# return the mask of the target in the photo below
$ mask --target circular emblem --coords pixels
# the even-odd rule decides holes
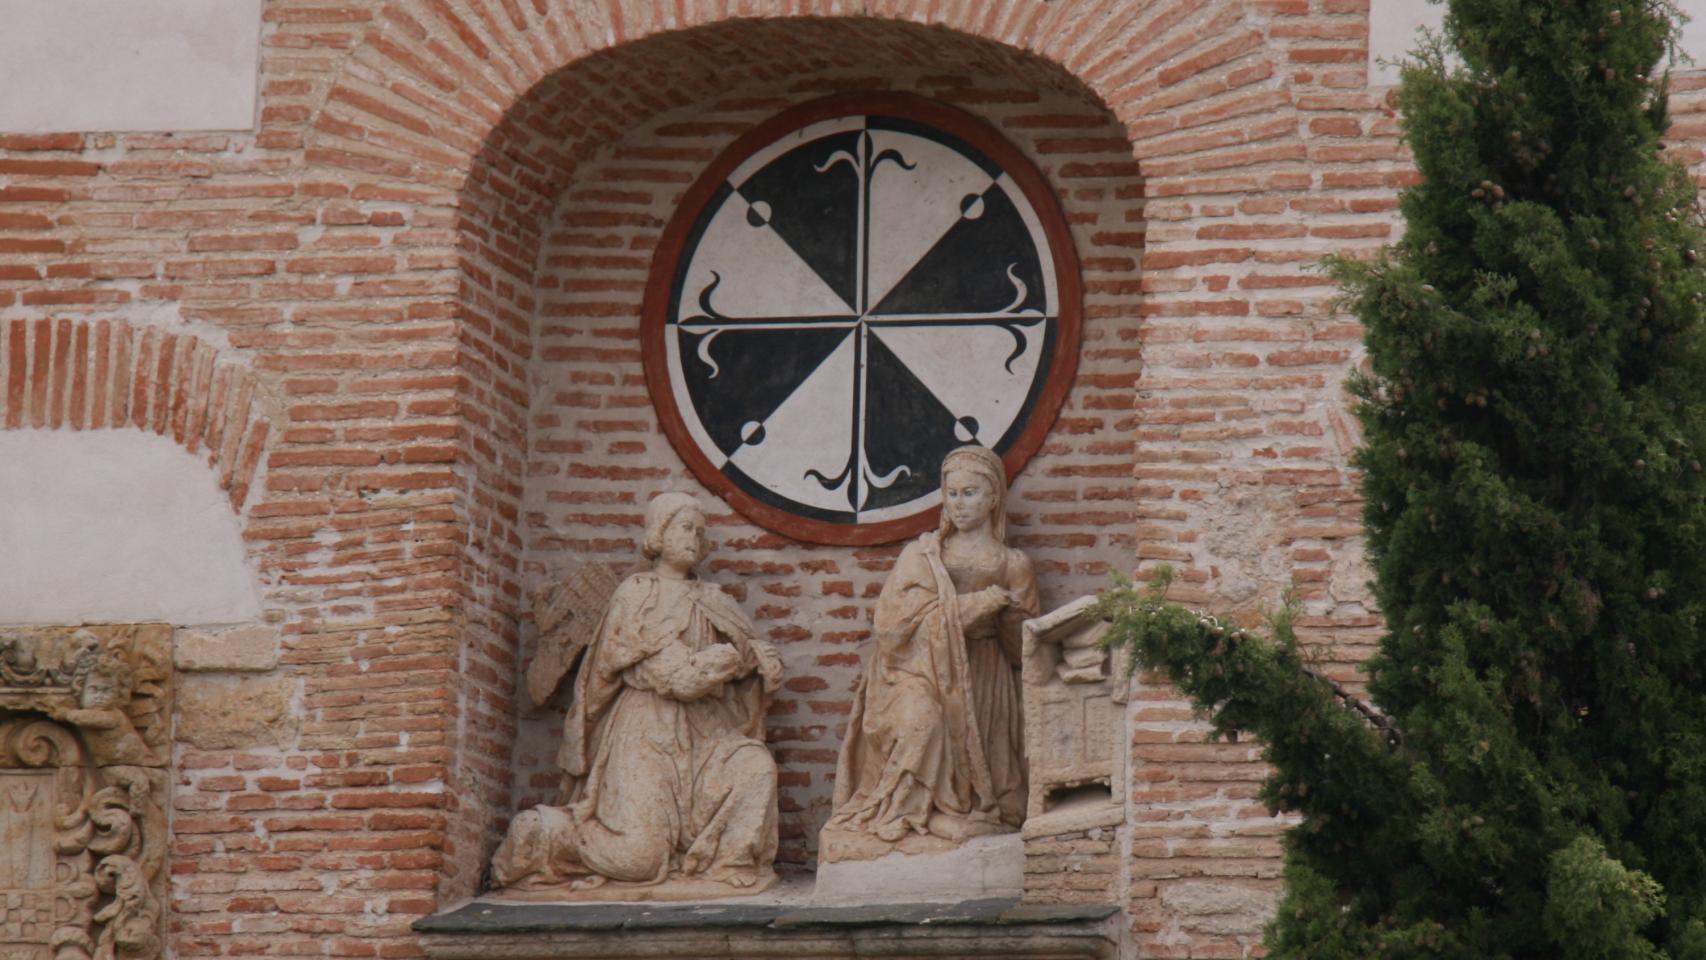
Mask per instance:
[[[756,523],[798,539],[835,544],[877,544],[913,535],[935,522],[941,459],[953,447],[976,443],[995,449],[1013,475],[1039,446],[1068,390],[1076,364],[1081,290],[1069,234],[1052,190],[1020,151],[981,121],[950,107],[904,94],[835,96],[786,111],[737,140],[690,189],[665,232],[648,288],[641,327],[647,383],[665,432],[699,480]]]

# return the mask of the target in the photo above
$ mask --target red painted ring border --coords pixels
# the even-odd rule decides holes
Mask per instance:
[[[1009,478],[1016,476],[1041,445],[1054,424],[1077,371],[1083,292],[1079,265],[1069,229],[1057,195],[1029,157],[988,122],[955,107],[910,93],[844,93],[796,105],[758,124],[719,154],[685,193],[659,240],[644,295],[641,317],[642,360],[648,391],[664,434],[698,480],[740,514],[767,529],[803,542],[857,546],[889,543],[908,538],[937,525],[939,505],[907,517],[871,524],[836,524],[797,516],[751,498],[716,468],[694,442],[670,389],[664,340],[670,292],[686,239],[704,206],[736,167],[757,151],[795,129],[824,120],[851,115],[893,115],[929,123],[977,147],[1011,176],[1031,205],[1048,240],[1056,277],[1059,306],[1056,349],[1029,421],[1002,458]]]

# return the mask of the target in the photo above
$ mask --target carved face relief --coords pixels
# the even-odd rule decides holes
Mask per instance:
[[[705,536],[706,521],[702,513],[694,508],[681,509],[671,518],[662,535],[662,562],[683,571],[691,570],[703,559],[707,552]]]
[[[987,523],[995,505],[995,492],[983,477],[970,471],[954,469],[947,472],[942,485],[944,503],[943,507],[956,530],[967,532],[978,530]]]

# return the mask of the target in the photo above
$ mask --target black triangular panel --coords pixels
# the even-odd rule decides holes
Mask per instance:
[[[862,509],[871,510],[909,502],[934,491],[939,484],[938,473],[943,456],[961,443],[955,434],[956,418],[876,336],[866,338],[866,453],[871,474],[885,476],[898,467],[905,466],[911,472],[885,489],[871,489]]]
[[[861,130],[827,136],[800,146],[771,161],[736,188],[749,204],[768,204],[768,225],[849,304],[855,304],[858,279],[859,174],[856,160],[830,162],[839,151],[856,158]]]
[[[1000,185],[992,185],[982,196],[982,211],[975,219],[961,218],[872,312],[887,315],[988,313],[1008,309],[1015,297],[1015,288],[1007,273],[1010,267],[1027,292],[1018,309],[1042,311],[1046,308],[1042,263],[1024,220]]]
[[[747,423],[761,423],[784,402],[851,333],[846,326],[790,329],[734,328],[718,333],[706,351],[717,366],[714,371],[698,354],[707,335],[678,328],[681,366],[693,408],[713,441],[725,455],[730,455],[752,436],[742,435]]]

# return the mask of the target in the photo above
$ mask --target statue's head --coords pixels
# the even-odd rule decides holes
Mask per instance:
[[[648,560],[655,562],[667,555],[689,569],[703,558],[708,548],[704,539],[705,518],[697,502],[691,495],[678,492],[666,492],[656,496],[648,504],[645,517],[645,531],[641,554]]]
[[[1006,520],[1005,503],[1007,490],[1005,469],[999,456],[985,446],[969,445],[951,450],[944,459],[941,470],[943,503],[939,530],[944,535],[964,529],[974,529],[987,520],[994,538],[1006,542]]]

